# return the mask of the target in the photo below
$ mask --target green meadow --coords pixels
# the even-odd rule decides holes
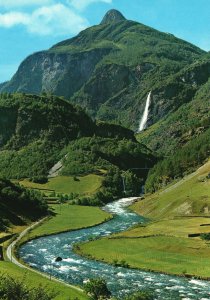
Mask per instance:
[[[50,218],[42,224],[36,228],[32,230],[27,238],[31,238],[40,236],[53,234],[65,231],[79,229],[92,226],[99,224],[103,222],[111,217],[111,215],[103,211],[97,207],[81,206],[65,204],[59,205],[51,205],[51,209],[54,214],[54,216]]]
[[[206,164],[201,167],[195,172],[187,176],[181,180],[170,186],[153,194],[146,196],[144,200],[140,201],[132,206],[132,209],[141,215],[154,219],[172,218],[175,216],[197,215],[202,216],[209,216],[210,208],[210,179],[207,179],[207,177],[210,172],[210,160]]]
[[[88,297],[82,292],[78,291],[75,289],[67,286],[63,284],[46,278],[29,270],[26,270],[19,267],[11,263],[11,262],[6,261],[4,262],[0,262],[0,273],[7,274],[17,279],[24,280],[24,283],[31,288],[36,287],[40,285],[44,286],[49,290],[54,291],[59,293],[57,297],[54,299],[58,300],[62,300],[73,299],[77,298],[83,300],[88,299]]]
[[[23,242],[29,239],[44,235],[47,235],[64,231],[78,229],[95,225],[101,223],[112,216],[96,207],[86,207],[73,205],[63,204],[61,205],[51,205],[50,207],[54,214],[51,218],[46,219],[41,225],[35,228],[31,231],[27,235],[22,241]],[[40,275],[29,270],[24,269],[19,267],[8,261],[0,262],[0,273],[7,274],[16,278],[23,280],[25,284],[32,288],[41,284],[48,289],[59,293],[55,300],[76,299],[88,299],[88,297],[82,292],[76,290],[61,283],[45,278]],[[26,228],[26,226],[20,226],[13,229],[16,233],[20,232]],[[4,243],[5,247],[9,241],[8,241]]]
[[[155,194],[146,196],[144,199],[134,204],[131,208],[138,213],[150,218],[149,222],[145,224],[140,224],[125,232],[106,238],[81,244],[78,251],[80,254],[110,263],[117,261],[124,261],[131,267],[179,275],[190,275],[205,278],[210,278],[210,242],[202,240],[199,235],[202,233],[210,233],[210,218],[209,214],[210,202],[210,181],[207,177],[210,171],[210,161],[195,172],[161,191]],[[188,236],[196,233],[197,237],[190,237]]]
[[[95,259],[110,263],[114,263],[117,259],[119,261],[124,261],[131,267],[146,270],[151,270],[159,272],[165,272],[171,274],[184,275],[186,274],[199,276],[204,278],[206,277],[210,277],[210,257],[209,244],[201,240],[169,236],[159,236],[149,237],[145,238],[126,238],[108,239],[104,238],[100,240],[93,241],[86,244],[80,245],[79,253]]]
[[[21,185],[27,188],[39,189],[47,192],[51,191],[55,191],[57,193],[68,194],[72,193],[83,194],[92,194],[94,193],[100,188],[102,180],[102,177],[94,174],[88,174],[90,175],[82,176],[78,176],[76,180],[72,177],[66,176],[59,176],[54,178],[50,178],[48,182],[44,184],[40,184],[31,182],[27,179],[26,179],[19,181],[20,185]]]

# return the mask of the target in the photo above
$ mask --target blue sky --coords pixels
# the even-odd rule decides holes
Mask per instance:
[[[210,0],[0,0],[0,36],[1,40],[0,55],[0,82],[10,79],[17,69],[21,61],[30,54],[40,50],[47,49],[57,42],[73,36],[86,27],[100,23],[101,20],[107,10],[114,8],[120,10],[124,15],[128,19],[134,20],[162,31],[171,33],[196,45],[205,50],[210,51],[210,24],[209,20],[210,12]]]

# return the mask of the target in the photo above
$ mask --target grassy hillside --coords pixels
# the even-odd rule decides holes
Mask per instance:
[[[162,190],[156,193],[150,195],[140,202],[134,205],[133,207],[138,213],[154,218],[158,218],[172,217],[178,215],[207,215],[210,210],[210,180],[208,178],[210,171],[210,160],[205,165],[200,168],[195,172],[185,177],[180,181]]]
[[[151,219],[146,224],[137,226],[128,231],[105,238],[80,245],[79,253],[94,258],[112,263],[123,260],[131,267],[168,273],[172,274],[197,276],[204,278],[209,278],[210,266],[209,241],[201,239],[200,233],[209,233],[210,229],[209,215],[210,201],[210,181],[209,177],[210,169],[210,160],[206,164],[190,175],[166,188],[154,194],[147,196],[142,200],[132,206],[132,210]]]
[[[27,188],[37,189],[44,193],[50,194],[54,191],[55,193],[68,194],[68,195],[72,193],[81,194],[79,195],[89,194],[89,195],[94,193],[100,188],[102,180],[102,177],[97,175],[91,174],[84,176],[78,176],[75,181],[75,177],[65,176],[58,176],[54,178],[50,178],[47,183],[41,184],[32,182],[27,179],[26,179],[19,181],[19,184]]]
[[[89,298],[85,295],[85,294],[74,289],[66,286],[62,284],[45,278],[31,271],[26,271],[9,262],[5,261],[7,262],[0,262],[0,273],[7,274],[17,279],[24,280],[24,284],[31,288],[36,287],[39,285],[45,286],[48,290],[52,290],[56,292],[58,292],[58,296],[54,299],[59,300],[66,300],[70,298],[73,299],[79,299],[84,300]]]

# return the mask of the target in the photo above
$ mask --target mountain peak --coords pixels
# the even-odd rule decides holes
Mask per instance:
[[[122,13],[117,10],[113,9],[112,9],[108,11],[105,15],[101,23],[102,25],[104,24],[106,24],[122,21],[127,19],[122,15]]]

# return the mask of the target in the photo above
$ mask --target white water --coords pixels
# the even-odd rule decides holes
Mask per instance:
[[[107,222],[97,226],[41,238],[34,240],[23,245],[20,249],[20,257],[26,262],[34,268],[60,279],[68,283],[76,285],[82,285],[91,278],[103,277],[106,281],[109,288],[113,295],[122,299],[127,294],[135,292],[142,289],[150,289],[154,294],[155,299],[160,300],[205,300],[210,299],[210,283],[194,279],[189,279],[165,275],[160,273],[153,273],[140,270],[118,267],[83,257],[73,252],[73,246],[75,242],[80,243],[86,242],[93,238],[109,237],[112,234],[124,231],[140,222],[145,223],[145,219],[126,209],[126,207],[136,200],[136,196],[132,198],[126,198],[107,204],[103,209],[115,215],[113,219]],[[55,262],[55,258],[59,256],[63,257],[62,262]],[[118,249],[112,248],[116,251]]]
[[[151,100],[151,91],[150,91],[147,98],[145,107],[143,115],[140,122],[138,132],[140,132],[146,128],[146,124],[148,119],[149,109],[150,104]]]

